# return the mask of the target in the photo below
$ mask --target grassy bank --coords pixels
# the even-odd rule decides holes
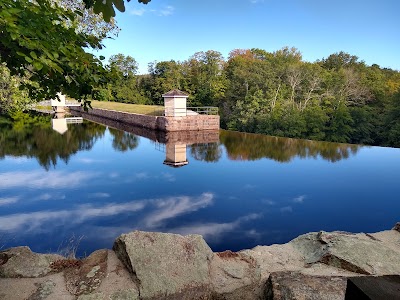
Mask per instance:
[[[93,108],[106,109],[119,111],[133,113],[149,115],[161,115],[163,111],[164,107],[163,106],[149,105],[145,105],[131,104],[115,102],[97,101],[93,100],[91,103]]]

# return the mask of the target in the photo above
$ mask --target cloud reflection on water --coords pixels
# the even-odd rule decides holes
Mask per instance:
[[[27,187],[37,189],[43,189],[74,188],[81,185],[86,181],[99,176],[99,173],[93,172],[75,171],[77,172],[51,171],[47,172],[39,170],[37,171],[20,171],[0,173],[0,188],[6,189],[15,188],[25,188]]]
[[[223,223],[200,223],[174,228],[168,231],[184,235],[191,234],[199,234],[207,238],[215,238],[219,236],[224,233],[237,229],[244,223],[253,220],[261,218],[263,214],[258,214],[254,214],[250,214],[242,217],[240,217],[235,220],[231,222]],[[251,233],[254,234],[254,230],[251,230]]]
[[[0,206],[5,206],[11,204],[17,203],[19,199],[18,197],[8,197],[4,198],[0,198]]]
[[[120,203],[111,203],[101,206],[96,206],[92,204],[85,204],[77,206],[73,209],[69,210],[45,211],[40,211],[29,213],[23,213],[4,216],[0,216],[0,231],[33,231],[38,229],[51,230],[57,226],[66,226],[82,224],[92,219],[96,218],[114,216],[141,211],[146,207],[150,210],[142,213],[144,214],[138,217],[139,223],[145,229],[156,228],[168,220],[187,213],[194,212],[211,204],[214,196],[212,193],[204,193],[198,197],[185,196],[175,197],[169,197],[157,199],[150,199]],[[47,222],[52,222],[53,226],[47,227]]]
[[[152,212],[148,216],[144,218],[144,224],[146,228],[155,228],[159,227],[167,220],[172,219],[178,216],[199,210],[199,209],[204,208],[212,204],[214,196],[212,193],[204,193],[198,197],[183,196],[179,197],[172,197],[164,199],[160,199],[152,201],[152,204],[157,208]]]
[[[181,226],[174,227],[170,221],[180,216],[192,213],[205,208],[211,206],[215,197],[214,193],[204,193],[196,197],[194,196],[183,196],[141,200],[124,203],[110,203],[101,206],[90,204],[79,205],[70,210],[40,211],[29,213],[22,213],[4,216],[0,216],[0,233],[2,232],[18,234],[20,237],[22,233],[31,235],[41,233],[54,233],[60,226],[73,228],[78,226],[77,225],[91,228],[92,233],[104,234],[113,239],[119,234],[131,231],[135,229],[141,230],[170,232],[184,234],[201,234],[206,238],[213,239],[218,237],[227,232],[237,230],[246,222],[261,218],[262,214],[250,214],[240,217],[230,222],[219,223],[215,222],[189,224]],[[108,227],[103,221],[92,223],[96,219],[109,217],[111,216],[125,220],[118,225],[114,223]],[[130,226],[126,222],[127,218],[122,216],[129,213],[129,220],[133,221]],[[254,236],[254,230],[250,230],[249,234]]]

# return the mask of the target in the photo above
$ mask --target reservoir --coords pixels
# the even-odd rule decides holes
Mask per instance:
[[[0,119],[0,249],[27,244],[33,251],[66,253],[76,247],[78,256],[84,256],[100,248],[111,248],[114,240],[118,235],[135,230],[170,232],[182,234],[201,234],[214,251],[236,250],[277,243],[285,243],[303,233],[323,230],[328,231],[373,232],[389,229],[400,220],[400,149],[290,139],[221,130],[209,140],[203,136],[198,144],[195,140],[170,139],[167,144],[162,138],[150,138],[133,130],[124,131],[85,120],[81,123],[71,122],[62,133],[52,129],[52,116],[44,115],[23,116],[14,122],[4,118]]]

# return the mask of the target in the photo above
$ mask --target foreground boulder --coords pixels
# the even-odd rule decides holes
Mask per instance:
[[[133,275],[138,285],[141,299],[207,299],[211,298],[211,287],[209,273],[209,263],[213,255],[212,251],[200,235],[192,235],[184,236],[173,234],[166,234],[160,233],[135,231],[131,233],[122,235],[116,239],[113,248],[119,258]]]
[[[201,236],[197,235],[182,236],[177,234],[146,232],[137,231],[119,236],[114,244],[113,250],[97,250],[84,260],[63,258],[57,255],[39,254],[31,252],[28,247],[18,247],[0,252],[0,291],[0,299],[14,300],[25,299],[33,300],[50,299],[81,300],[114,300],[131,299],[135,300],[158,299],[246,300],[277,299],[345,299],[345,293],[355,293],[369,295],[385,295],[384,299],[392,299],[390,295],[400,295],[400,235],[399,226],[395,225],[394,229],[371,234],[338,232],[317,232],[305,234],[283,245],[259,246],[252,249],[236,252],[228,251],[213,253]],[[349,290],[349,283],[354,286]]]
[[[53,254],[40,254],[32,252],[29,247],[24,246],[22,247],[17,247],[6,250],[0,252],[0,277],[7,278],[12,278],[14,277],[19,278],[23,277],[30,278],[41,277],[46,275],[53,271],[52,266],[51,268],[52,263],[63,258],[62,256]]]
[[[259,266],[253,258],[239,252],[233,252],[228,250],[223,252],[215,253],[210,263],[210,280],[211,280],[215,298],[236,300],[261,299],[263,292],[263,286],[261,282],[261,275]]]
[[[318,233],[312,233],[303,235],[290,242],[304,257],[307,264],[322,263],[329,266],[345,270],[359,274],[370,275],[379,275],[400,274],[400,248],[395,249],[391,244],[383,241],[369,234],[356,234],[340,232],[336,232],[328,233],[322,231]]]
[[[314,276],[306,275],[296,272],[277,272],[271,274],[266,286],[265,297],[264,299],[271,300],[301,299],[316,300],[341,300],[345,299],[347,279],[343,277]]]
[[[78,268],[67,268],[64,272],[65,280],[67,289],[71,294],[76,295],[88,294],[92,292],[98,288],[106,275],[107,267],[108,251],[104,249],[102,250],[98,250],[92,253],[90,256],[83,260]]]

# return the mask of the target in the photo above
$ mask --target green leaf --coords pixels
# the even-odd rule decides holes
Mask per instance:
[[[125,12],[125,10],[124,1],[122,0],[113,0],[113,2],[116,8],[121,12]]]
[[[35,59],[37,59],[37,56],[35,52],[33,51],[31,51],[30,54],[31,57]]]
[[[102,0],[98,0],[94,3],[93,10],[96,14],[98,14],[103,11],[103,7],[104,5],[102,4]],[[104,14],[103,15],[104,17]]]
[[[29,63],[32,63],[33,60],[28,56],[25,56],[25,60]]]
[[[104,60],[105,58],[105,57],[101,55],[99,58],[100,60]]]
[[[39,71],[43,68],[43,64],[42,63],[38,61],[34,61],[33,64],[34,67]]]

